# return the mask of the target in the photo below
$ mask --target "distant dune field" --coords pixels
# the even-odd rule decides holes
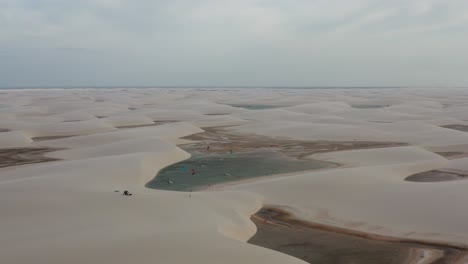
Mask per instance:
[[[0,263],[77,263],[201,263],[226,264],[248,263],[290,264],[307,262],[282,252],[246,243],[257,233],[257,225],[250,218],[263,208],[276,208],[286,215],[310,226],[377,240],[418,243],[428,247],[449,247],[450,251],[417,249],[400,256],[409,263],[433,263],[444,256],[466,264],[468,243],[468,180],[468,103],[468,89],[402,88],[372,89],[116,89],[13,89],[3,91],[0,100]],[[183,192],[149,189],[144,186],[164,168],[192,156],[182,149],[182,144],[200,142],[196,151],[240,153],[257,149],[273,150],[297,158],[325,161],[335,165],[324,169],[255,178],[215,185],[200,191]],[[281,224],[287,218],[263,216],[260,221]],[[128,190],[133,196],[123,196],[123,190]]]

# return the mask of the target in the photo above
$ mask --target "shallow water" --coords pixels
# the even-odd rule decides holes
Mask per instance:
[[[154,179],[146,184],[147,187],[157,189],[181,191],[189,191],[206,187],[216,184],[263,176],[293,172],[304,171],[329,167],[330,163],[312,160],[301,160],[289,157],[280,153],[268,150],[260,150],[255,152],[229,153],[216,153],[208,154],[197,152],[192,152],[192,158],[172,165],[162,169]],[[191,175],[193,169],[195,174]]]

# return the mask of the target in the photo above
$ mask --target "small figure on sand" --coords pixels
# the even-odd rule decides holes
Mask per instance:
[[[186,172],[184,171],[186,171],[186,166],[184,164],[182,167],[182,171]]]
[[[196,172],[193,168],[191,171],[191,174],[192,176],[196,174]]]
[[[131,194],[128,190],[124,190],[123,195],[126,196],[132,196],[132,192]]]
[[[231,148],[230,153],[231,154],[233,154],[233,150]]]
[[[207,146],[206,150],[209,151],[210,150],[210,146]]]

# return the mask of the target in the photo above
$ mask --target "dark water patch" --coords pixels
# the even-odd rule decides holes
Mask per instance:
[[[452,125],[446,125],[441,127],[446,128],[460,131],[467,132],[468,132],[468,125],[461,125],[456,124]]]
[[[351,105],[351,107],[361,109],[369,109],[382,108],[390,106],[388,105],[381,105],[373,104],[369,105],[363,104],[361,105]]]
[[[68,135],[66,136],[49,136],[35,137],[31,138],[32,140],[36,142],[39,141],[53,140],[67,138],[77,136],[75,135]]]
[[[230,106],[247,109],[250,110],[258,110],[269,109],[283,107],[281,106],[274,105],[270,105],[252,104],[230,104]]]
[[[298,258],[310,263],[330,264],[340,263],[381,264],[428,263],[464,263],[459,261],[466,257],[466,250],[460,248],[434,245],[427,243],[421,244],[390,239],[394,241],[386,241],[382,239],[370,239],[363,235],[336,231],[331,227],[326,227],[291,218],[289,214],[283,211],[271,208],[264,208],[250,218],[257,225],[257,233],[247,242],[284,253]]]
[[[312,170],[326,168],[332,166],[330,163],[313,160],[303,160],[292,158],[277,152],[266,150],[258,150],[258,151],[235,153],[210,153],[192,152],[192,158],[169,166],[161,170],[155,178],[146,185],[146,187],[157,189],[180,191],[188,191],[208,187],[212,185],[257,177],[268,176],[274,174],[279,174]]]
[[[393,123],[395,122],[385,121],[369,121],[368,122],[379,123],[390,124],[388,123]]]
[[[213,116],[217,116],[228,115],[231,113],[208,113],[210,114],[206,114],[204,115]]]
[[[115,127],[119,129],[130,128],[146,127],[159,125],[161,124],[151,123],[153,124],[149,124],[133,125],[121,126],[117,126]]]
[[[405,178],[406,181],[417,182],[440,182],[447,181],[460,180],[465,178],[468,177],[468,172],[457,170],[452,170],[448,169],[444,170],[440,169],[442,170],[433,170],[414,174]]]
[[[153,124],[160,125],[167,124],[171,123],[180,122],[182,121],[174,120],[157,120],[153,122],[155,123]]]

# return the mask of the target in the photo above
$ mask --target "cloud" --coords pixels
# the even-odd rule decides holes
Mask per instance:
[[[0,86],[17,85],[132,85],[351,85],[425,85],[429,84],[468,85],[468,78],[457,69],[468,66],[468,57],[462,48],[468,44],[466,24],[468,19],[468,2],[461,0],[396,0],[392,1],[376,0],[236,0],[137,0],[0,0],[0,47],[5,55],[0,62]],[[58,79],[57,74],[68,77]]]

